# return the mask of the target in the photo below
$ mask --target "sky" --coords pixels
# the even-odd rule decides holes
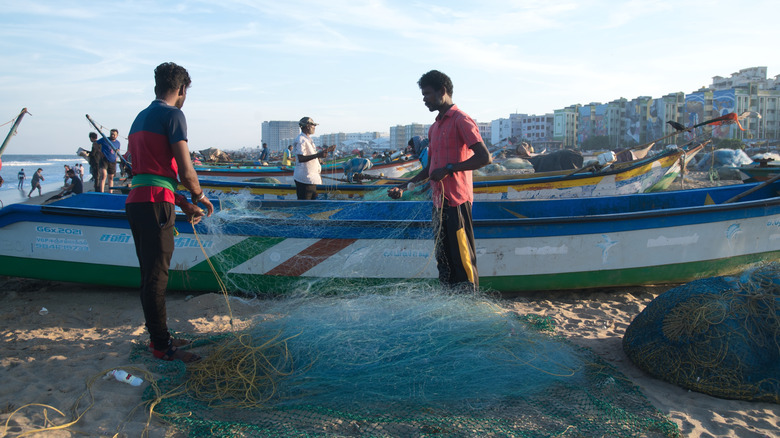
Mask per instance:
[[[448,74],[454,82],[453,101],[480,123],[507,117],[512,113],[543,114],[571,105],[647,96],[657,98],[672,92],[691,92],[711,84],[713,75],[726,77],[744,68],[764,66],[770,78],[780,74],[778,54],[780,3],[775,0],[737,1],[547,0],[480,1],[302,0],[139,1],[0,0],[0,125],[15,118],[25,106],[29,111],[4,154],[75,154],[79,147],[89,148],[87,113],[104,129],[118,128],[123,151],[134,116],[154,99],[153,68],[168,60],[186,67],[193,81],[183,108],[188,122],[189,147],[192,151],[215,147],[230,151],[259,145],[263,120],[298,120],[307,115],[320,124],[315,135],[342,132],[388,131],[390,126],[433,122],[434,116],[423,105],[417,79],[432,68]],[[10,131],[9,124],[0,127],[0,139]]]

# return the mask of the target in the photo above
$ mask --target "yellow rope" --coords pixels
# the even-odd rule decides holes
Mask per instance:
[[[234,325],[234,321],[232,309],[229,300],[229,296],[227,288],[210,259],[209,255],[207,254],[195,227],[195,225],[191,222],[193,233],[204,256],[206,261],[212,272],[219,286],[221,292],[225,300],[228,311],[229,317],[230,326],[233,327]]]

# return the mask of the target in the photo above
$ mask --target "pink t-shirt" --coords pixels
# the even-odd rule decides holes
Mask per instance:
[[[437,116],[436,122],[430,127],[428,136],[430,142],[429,147],[430,171],[443,167],[450,163],[457,163],[462,162],[474,155],[469,147],[483,141],[476,123],[464,112],[454,105],[442,116]],[[454,207],[460,205],[466,201],[473,202],[472,171],[462,171],[446,177],[440,182],[431,181],[433,200],[435,207],[441,207],[442,182],[445,197],[449,206]]]

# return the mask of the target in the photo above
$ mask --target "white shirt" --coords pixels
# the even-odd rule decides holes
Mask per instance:
[[[294,172],[293,176],[294,180],[306,184],[322,184],[321,175],[321,167],[318,157],[306,162],[302,162],[296,159]],[[309,136],[301,132],[296,138],[292,151],[295,156],[301,155],[305,156],[312,155],[317,153],[316,146]]]

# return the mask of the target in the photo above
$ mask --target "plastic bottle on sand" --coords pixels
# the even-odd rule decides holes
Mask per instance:
[[[141,378],[132,375],[121,369],[117,369],[111,371],[106,374],[106,378],[114,377],[118,381],[122,382],[127,383],[133,386],[139,386],[144,382]]]

